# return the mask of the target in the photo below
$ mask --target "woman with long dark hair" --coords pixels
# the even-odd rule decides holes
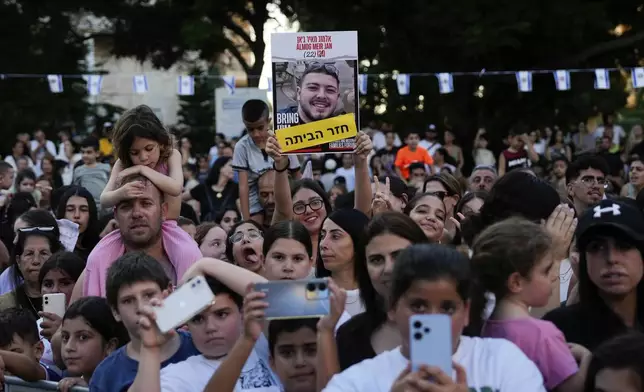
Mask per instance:
[[[67,219],[79,225],[79,234],[76,246],[74,252],[86,261],[92,250],[100,240],[99,236],[100,232],[98,222],[98,213],[94,198],[88,190],[82,187],[75,186],[66,191],[59,202],[56,217],[59,219]]]
[[[238,185],[233,180],[234,174],[232,166],[232,158],[228,157],[220,157],[215,162],[210,170],[207,178],[204,184],[200,184],[188,191],[183,193],[182,199],[185,201],[195,200],[200,203],[201,217],[200,222],[214,221],[219,212],[229,207],[234,207],[239,195]]]

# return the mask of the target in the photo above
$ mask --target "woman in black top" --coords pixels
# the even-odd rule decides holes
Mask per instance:
[[[398,253],[412,244],[427,243],[428,239],[420,227],[405,214],[394,212],[387,212],[376,216],[367,225],[366,238],[365,259],[354,264],[355,274],[358,281],[361,299],[365,305],[365,312],[354,316],[337,330],[336,339],[340,369],[343,370],[366,359],[372,358],[384,351],[392,349],[400,344],[399,332],[395,328],[390,328],[387,318],[385,303],[388,295],[391,273]]]
[[[239,197],[239,190],[238,185],[233,180],[234,176],[231,157],[220,157],[214,163],[208,175],[205,184],[201,184],[184,193],[182,197],[183,201],[195,200],[200,203],[201,217],[200,222],[214,221],[218,213],[228,207],[235,206],[236,202]]]
[[[564,334],[568,342],[579,344],[592,351],[603,342],[630,330],[643,330],[642,325],[644,321],[644,286],[641,279],[644,274],[643,256],[644,248],[644,215],[631,200],[624,199],[617,200],[603,200],[596,206],[587,210],[580,219],[576,234],[580,257],[579,268],[579,303],[554,310],[545,315],[544,319],[553,322]]]

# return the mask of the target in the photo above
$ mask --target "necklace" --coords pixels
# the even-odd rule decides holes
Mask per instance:
[[[35,314],[38,314],[38,310],[37,310],[28,294],[25,292],[26,297],[32,309],[34,310]]]

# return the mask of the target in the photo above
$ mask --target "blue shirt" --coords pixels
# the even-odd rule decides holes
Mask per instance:
[[[40,365],[45,369],[47,378],[45,379],[48,381],[58,382],[62,379],[61,374],[51,367],[40,361]]]
[[[92,376],[89,387],[92,392],[119,392],[126,391],[133,383],[137,373],[138,367],[138,362],[127,355],[126,350],[126,346],[123,346],[102,361],[98,366]],[[192,356],[200,354],[192,342],[191,335],[184,331],[178,331],[181,342],[180,346],[176,353],[167,360],[161,363],[161,369],[168,365],[180,362]]]

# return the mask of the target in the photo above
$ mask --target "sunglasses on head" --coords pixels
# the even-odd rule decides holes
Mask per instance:
[[[49,232],[54,230],[55,228],[50,226],[48,227],[34,227],[22,228],[17,231],[22,232],[24,232],[23,233],[36,231]]]

